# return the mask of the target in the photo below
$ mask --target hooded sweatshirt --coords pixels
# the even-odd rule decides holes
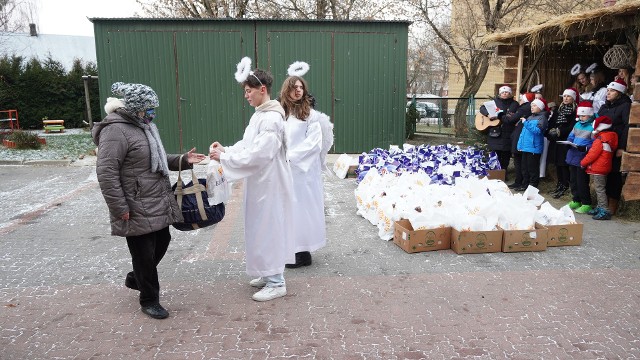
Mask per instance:
[[[577,121],[567,140],[580,147],[590,148],[593,142],[591,135],[593,131],[593,122],[596,117],[592,115],[586,122]],[[586,151],[570,146],[567,154],[566,161],[568,165],[580,167],[580,162],[586,155]]]

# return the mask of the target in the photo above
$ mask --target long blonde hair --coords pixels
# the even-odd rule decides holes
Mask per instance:
[[[286,117],[292,115],[299,119],[304,121],[309,117],[311,109],[311,102],[306,81],[302,77],[296,76],[289,76],[283,83],[279,98],[280,98],[280,102],[285,111]],[[301,99],[296,101],[290,95],[295,88],[296,81],[301,81],[303,88],[303,95]]]

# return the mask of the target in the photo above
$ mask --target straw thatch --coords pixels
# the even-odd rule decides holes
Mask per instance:
[[[592,35],[598,32],[624,28],[630,26],[640,26],[640,1],[631,1],[624,3],[620,3],[613,6],[600,8],[579,13],[572,13],[557,17],[538,25],[514,29],[503,33],[496,33],[485,36],[482,42],[489,45],[506,44],[526,44],[534,48],[544,45],[547,41],[560,41],[576,35]],[[620,21],[621,18],[626,18],[631,21]]]

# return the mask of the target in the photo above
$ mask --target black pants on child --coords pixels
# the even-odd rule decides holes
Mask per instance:
[[[507,171],[512,154],[511,151],[495,150],[495,152],[498,158],[501,168],[505,170],[505,182],[508,181]]]
[[[566,187],[570,187],[570,177],[569,166],[567,165],[556,165],[556,169],[557,177],[558,184],[560,184]]]
[[[168,226],[166,228],[147,234],[136,236],[130,236],[126,237],[129,249],[132,259],[133,271],[140,293],[140,305],[144,307],[156,304],[159,304],[159,296],[160,288],[158,280],[157,266],[167,251],[171,238]]]
[[[514,160],[515,174],[515,178],[514,183],[516,184],[523,185],[522,166],[522,152],[516,151],[518,152],[513,153]]]
[[[583,205],[591,205],[591,198],[589,182],[589,176],[582,167],[575,166],[569,165],[570,179],[572,198],[573,201],[579,202]]]
[[[540,172],[540,164],[541,154],[538,154],[526,152],[522,152],[522,173],[523,181],[522,183],[523,187],[530,185],[537,188],[539,186]]]

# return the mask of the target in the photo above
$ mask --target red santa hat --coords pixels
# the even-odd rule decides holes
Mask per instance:
[[[521,95],[521,97],[522,101],[526,103],[526,102],[530,102],[535,99],[535,94],[530,92],[528,92]]]
[[[595,119],[593,124],[594,132],[596,131],[600,131],[608,129],[612,127],[612,119],[607,116],[601,116]]]
[[[592,116],[594,113],[593,106],[592,108],[592,103],[588,101],[581,101],[578,106],[577,111],[577,115],[580,116]]]
[[[607,87],[607,89],[611,89],[619,91],[620,93],[624,93],[626,91],[627,87],[627,85],[625,81],[621,79],[616,79],[616,80],[610,83]]]
[[[503,92],[509,92],[507,93],[511,94],[513,93],[511,87],[504,85],[499,88],[499,94]]]
[[[534,99],[531,103],[532,105],[536,105],[541,111],[545,111],[546,110],[546,106],[544,102],[540,99]]]
[[[565,89],[562,95],[563,96],[568,96],[572,97],[575,102],[577,99],[577,90],[573,88],[568,88],[566,89]]]

